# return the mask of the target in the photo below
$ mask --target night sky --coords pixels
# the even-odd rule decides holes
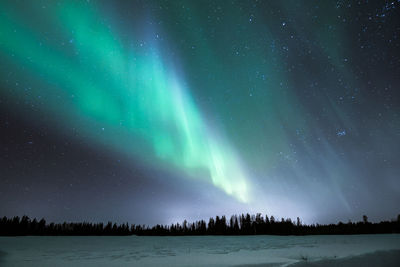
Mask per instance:
[[[211,216],[247,212],[294,218],[298,216],[306,222],[330,222],[358,220],[366,213],[372,221],[395,218],[400,209],[400,1],[81,1],[13,1],[0,1],[0,216],[26,215],[54,221],[109,221],[155,224],[207,218]]]

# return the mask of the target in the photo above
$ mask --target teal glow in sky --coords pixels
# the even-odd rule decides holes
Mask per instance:
[[[277,217],[300,217],[307,222],[330,222],[358,220],[366,213],[371,220],[386,219],[396,213],[400,199],[399,169],[400,163],[400,59],[398,55],[400,30],[398,1],[388,3],[379,1],[193,1],[39,1],[1,1],[0,6],[0,124],[1,149],[0,166],[4,173],[0,179],[0,215],[25,214],[57,220],[106,220],[159,223],[244,212],[271,214]]]
[[[173,63],[169,65],[152,40],[141,40],[147,46],[139,51],[124,44],[112,30],[101,22],[103,16],[95,7],[83,2],[71,2],[67,1],[56,5],[50,2],[50,6],[42,7],[47,12],[41,12],[41,19],[50,23],[50,30],[57,28],[66,48],[59,51],[60,45],[55,46],[51,40],[47,41],[41,30],[33,25],[24,24],[19,16],[11,10],[1,16],[1,33],[0,46],[7,54],[11,63],[25,65],[27,73],[46,83],[56,86],[36,86],[33,93],[40,100],[45,99],[40,111],[47,113],[52,113],[57,120],[63,120],[64,127],[73,127],[77,119],[85,117],[85,122],[77,126],[96,145],[110,146],[114,149],[129,153],[137,157],[144,151],[134,143],[143,141],[148,148],[145,153],[150,155],[149,161],[159,160],[163,164],[179,168],[187,172],[188,178],[209,178],[214,185],[243,202],[249,201],[249,182],[233,147],[229,145],[227,140],[220,138],[217,131],[208,124],[175,71]],[[24,97],[24,90],[15,90],[15,97]],[[60,105],[60,101],[64,102],[67,95],[69,103]]]

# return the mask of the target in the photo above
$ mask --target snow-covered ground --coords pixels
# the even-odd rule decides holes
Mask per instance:
[[[306,236],[302,237],[286,236],[240,236],[160,237],[139,237],[135,236],[119,237],[0,237],[0,266],[100,266],[286,266],[290,265],[298,267],[303,266],[400,266],[400,234],[395,234],[382,235],[328,236]]]

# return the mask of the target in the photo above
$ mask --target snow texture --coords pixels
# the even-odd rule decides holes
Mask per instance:
[[[223,266],[289,266],[293,267],[316,266],[400,266],[400,234],[395,234],[382,235],[324,236],[222,236],[148,237],[127,236],[117,237],[38,237],[34,236],[22,237],[0,237],[0,266],[89,266]]]

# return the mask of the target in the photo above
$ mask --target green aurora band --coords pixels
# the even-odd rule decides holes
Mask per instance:
[[[1,158],[0,201],[4,210],[35,211],[52,201],[55,209],[47,211],[52,216],[65,205],[61,219],[72,218],[82,209],[83,219],[94,204],[80,205],[89,197],[101,202],[108,196],[103,212],[109,215],[117,203],[124,202],[127,209],[120,205],[123,221],[150,218],[146,223],[175,222],[185,219],[202,219],[216,214],[255,213],[261,212],[280,217],[300,217],[309,223],[356,220],[367,214],[373,219],[389,218],[399,202],[399,144],[400,122],[399,97],[398,18],[400,2],[386,3],[378,1],[272,1],[104,0],[77,1],[55,0],[2,0],[0,5],[0,126],[3,137]]]
[[[133,156],[150,164],[156,158],[167,166],[174,166],[194,178],[209,177],[214,185],[241,202],[250,202],[250,185],[243,167],[234,149],[218,131],[209,125],[192,99],[172,64],[167,64],[156,46],[148,42],[148,48],[136,51],[118,40],[117,35],[101,22],[102,15],[93,7],[80,2],[67,1],[60,4],[48,4],[44,13],[34,7],[30,8],[32,23],[24,23],[24,14],[3,2],[1,6],[0,21],[0,52],[16,66],[23,66],[24,77],[29,76],[31,80],[25,79],[10,96],[18,100],[24,100],[40,106],[41,112],[52,113],[56,122],[61,124],[64,128],[77,128],[80,134],[79,138],[86,137],[95,144],[109,146],[111,150]],[[43,33],[57,32],[58,37],[65,42],[62,49]],[[150,146],[154,153],[144,153],[145,149],[149,150]],[[35,23],[35,16],[41,16]]]

